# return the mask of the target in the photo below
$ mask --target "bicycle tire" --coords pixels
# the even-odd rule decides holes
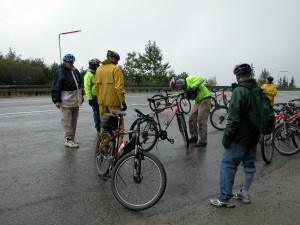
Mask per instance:
[[[271,134],[267,135],[262,134],[261,137],[261,147],[262,157],[265,162],[265,163],[269,164],[271,161],[273,157],[274,149],[274,145],[273,136],[272,138],[273,134],[272,132]]]
[[[227,97],[228,96],[224,95],[223,100],[225,106],[228,107],[228,102]]]
[[[212,111],[210,115],[210,121],[213,127],[221,131],[225,129],[227,121],[228,111],[228,107],[224,106],[219,106]]]
[[[142,149],[147,152],[154,148],[158,140],[159,136],[159,132],[155,123],[156,122],[150,121],[145,121],[144,123],[140,124],[140,140],[142,144]],[[139,119],[138,119],[134,121],[130,127],[130,130],[135,130]],[[129,139],[131,139],[133,135],[134,134],[129,134]]]
[[[109,172],[111,164],[111,162],[113,159],[113,152],[115,145],[112,141],[108,141],[108,139],[112,137],[112,134],[108,131],[103,131],[99,138],[98,139],[96,146],[95,152],[95,156],[96,170],[98,175],[103,178]]]
[[[181,133],[185,146],[188,147],[189,145],[189,139],[188,135],[186,122],[184,116],[184,114],[177,114],[177,120],[179,128],[179,130]]]
[[[284,155],[292,155],[298,153],[300,150],[300,146],[295,144],[296,140],[298,144],[299,142],[300,132],[300,128],[296,125],[287,123],[283,123],[279,125],[278,125],[273,132],[274,132],[274,145],[276,150],[280,153]],[[284,129],[284,126],[286,126],[287,131],[285,135]]]
[[[161,162],[153,155],[149,153],[145,152],[142,153],[143,155],[140,162],[141,164],[141,174],[142,180],[139,182],[135,181],[133,177],[133,168],[134,162],[136,159],[135,154],[136,153],[132,152],[125,155],[117,162],[112,171],[111,187],[113,194],[119,203],[128,209],[135,211],[145,210],[151,207],[157,203],[163,195],[165,191],[167,181],[166,174],[165,170]]]
[[[167,106],[167,102],[163,95],[161,94],[157,94],[151,97],[151,98],[155,99],[159,99],[154,102],[155,103],[149,102],[149,106],[152,111],[155,112],[155,108],[153,104],[155,104],[157,109],[160,109],[166,106]]]
[[[191,104],[189,100],[185,98],[180,98],[179,102],[179,106],[182,112],[186,114],[188,114],[191,110]]]

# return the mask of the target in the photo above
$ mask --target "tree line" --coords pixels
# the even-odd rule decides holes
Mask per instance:
[[[145,51],[141,53],[133,51],[128,53],[127,54],[124,65],[120,65],[124,75],[125,85],[153,85],[160,84],[168,86],[170,78],[174,76],[177,78],[185,78],[190,75],[186,72],[182,72],[177,74],[172,70],[169,62],[164,62],[164,58],[161,50],[157,45],[155,41],[149,41],[145,46]],[[53,81],[55,68],[59,65],[55,62],[50,65],[46,65],[42,59],[23,59],[10,49],[7,55],[0,54],[0,85],[51,85]],[[278,79],[277,88],[295,88],[295,80],[293,77],[289,81],[287,76]],[[265,68],[257,79],[258,84],[261,85],[265,82],[266,77],[270,75],[270,74]],[[217,84],[216,76],[212,76],[210,77],[205,77],[205,85],[210,86],[216,86]],[[87,71],[82,68],[79,70],[82,78]],[[253,78],[254,76],[254,66],[251,64],[253,68]]]

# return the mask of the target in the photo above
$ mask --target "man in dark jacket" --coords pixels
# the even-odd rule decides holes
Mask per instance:
[[[54,78],[54,82],[51,89],[51,94],[52,100],[56,107],[61,110],[61,122],[64,132],[65,139],[66,139],[64,144],[66,147],[75,148],[79,147],[79,144],[74,140],[75,136],[79,111],[79,106],[83,103],[82,80],[79,72],[74,66],[75,57],[71,54],[68,54],[63,57],[63,64],[58,67],[55,71]]]
[[[249,64],[240,64],[234,67],[234,73],[239,84],[234,90],[230,102],[227,125],[223,136],[222,143],[225,149],[222,158],[220,172],[220,188],[221,194],[218,198],[210,200],[211,204],[217,206],[222,206],[230,208],[235,206],[231,200],[232,197],[246,203],[250,203],[250,198],[248,192],[255,171],[256,147],[259,140],[259,134],[250,129],[249,125],[249,121],[246,114],[251,113],[252,107],[251,108],[250,88],[257,86],[255,80],[251,78],[252,70]],[[238,167],[241,162],[245,173],[244,183],[242,189],[234,195],[232,193],[232,189],[236,172]],[[239,85],[243,84],[243,87]]]

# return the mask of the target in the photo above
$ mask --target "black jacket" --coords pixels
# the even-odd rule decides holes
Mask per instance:
[[[251,107],[250,90],[245,87],[241,87],[237,86],[233,91],[232,96],[230,100],[228,120],[224,134],[229,141],[235,143],[248,146],[253,146],[257,144],[259,140],[259,133],[253,131],[249,126],[249,120],[247,120],[247,114],[252,110]],[[255,80],[251,78],[247,78],[239,82],[239,84],[242,83],[247,86],[252,87],[257,86]]]
[[[61,92],[64,91],[73,91],[77,89],[77,87],[72,74],[71,70],[67,68],[64,64],[63,64],[56,68],[54,75],[54,81],[51,90],[51,94],[52,100],[54,103],[59,102],[61,102]],[[76,69],[74,69],[73,72],[77,81],[80,90],[81,88],[82,90],[82,80],[79,71]]]

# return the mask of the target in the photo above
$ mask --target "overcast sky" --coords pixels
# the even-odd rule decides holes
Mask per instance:
[[[128,53],[134,51],[143,53],[148,40],[156,41],[164,56],[164,62],[169,62],[176,74],[186,72],[190,75],[201,76],[207,78],[216,76],[218,85],[229,85],[236,80],[232,72],[233,66],[241,62],[254,63],[256,78],[265,67],[277,81],[279,76],[287,75],[290,79],[293,75],[299,88],[300,86],[300,0],[134,0],[83,0],[0,0],[0,52],[5,56],[10,48],[24,59],[31,58],[42,58],[46,64],[50,65],[54,62],[59,62],[59,46],[58,37],[60,33],[76,30],[83,32],[61,36],[61,50],[62,56],[67,53],[75,54],[76,60],[75,65],[78,69],[87,67],[88,60],[92,58],[104,59],[108,49],[118,52],[121,57],[119,64],[123,64]]]

